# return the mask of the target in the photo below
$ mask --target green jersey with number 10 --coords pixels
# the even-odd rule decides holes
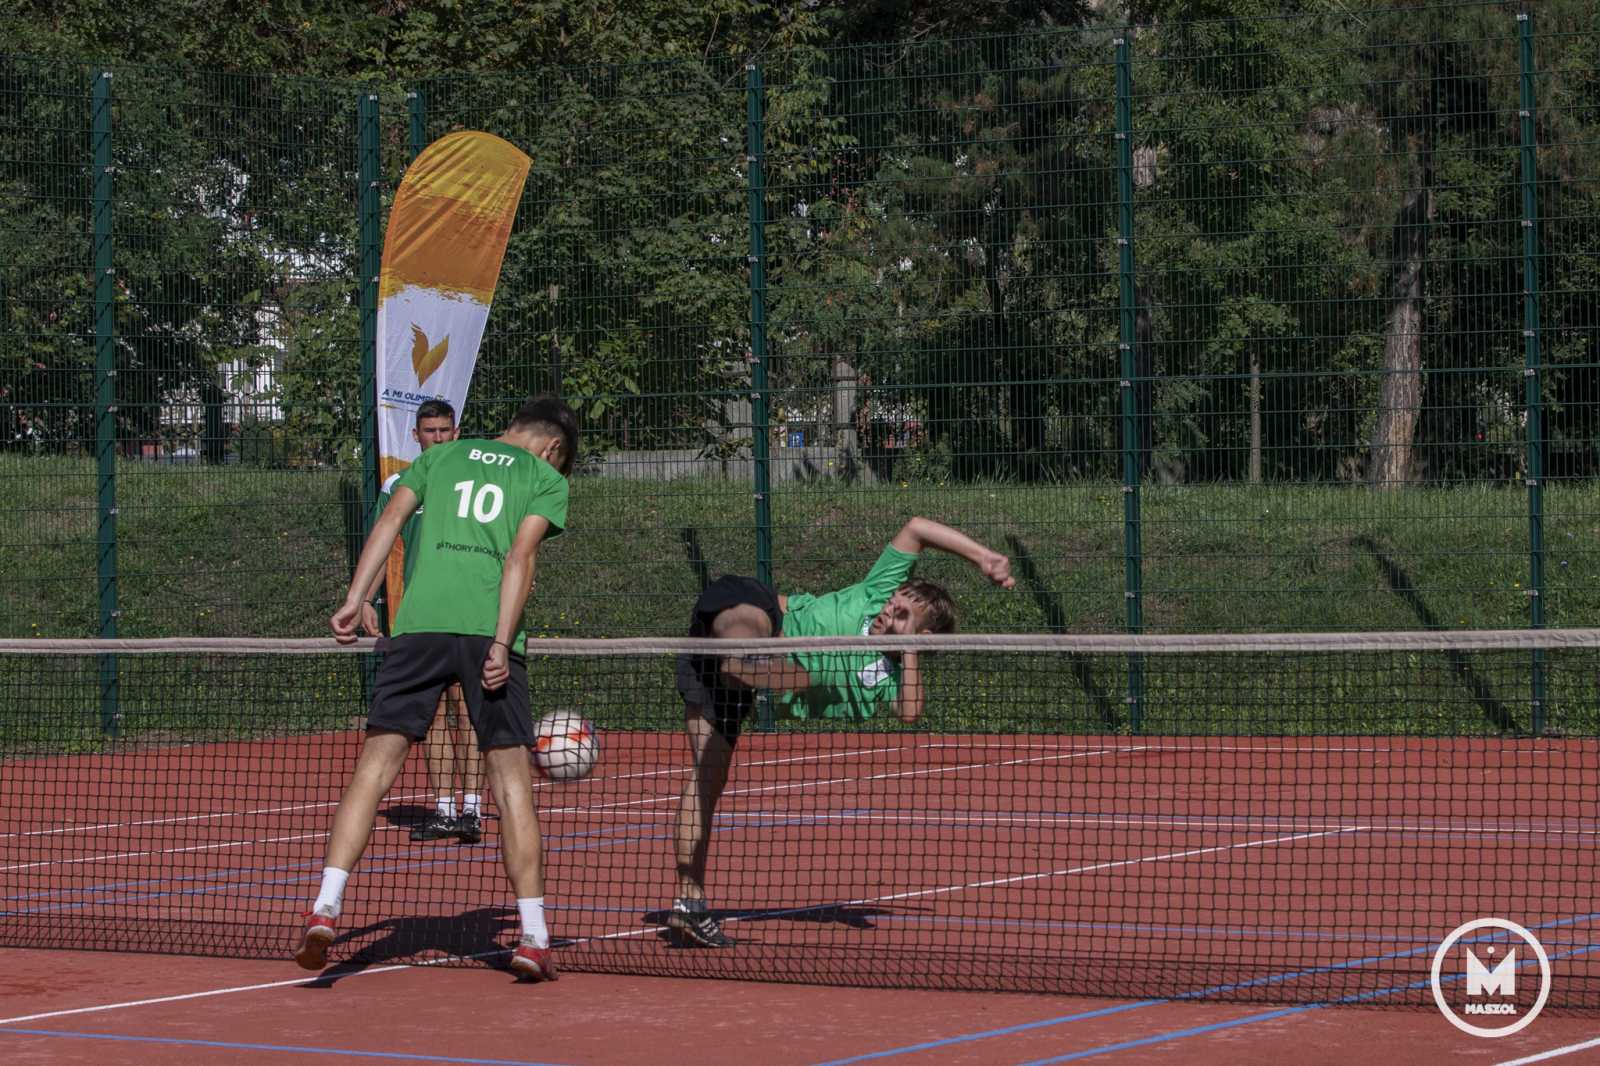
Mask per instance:
[[[420,532],[406,548],[409,562],[414,551],[414,567],[393,629],[395,635],[424,632],[493,636],[496,628],[503,564],[523,520],[532,514],[546,518],[551,527],[545,539],[561,534],[566,524],[569,486],[565,478],[545,461],[516,446],[485,440],[458,440],[429,447],[399,478],[398,485],[411,489],[423,506]],[[512,646],[521,652],[525,636],[519,628]]]

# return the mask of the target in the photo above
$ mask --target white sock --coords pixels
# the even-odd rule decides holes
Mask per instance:
[[[549,948],[550,938],[544,917],[544,896],[533,898],[517,898],[517,905],[521,920],[523,942],[530,942],[537,948]]]
[[[437,801],[437,812],[446,818],[454,818],[456,815],[456,811],[454,795],[439,797]]]
[[[462,811],[467,814],[478,815],[481,813],[481,795],[473,793],[465,793]]]
[[[342,897],[351,872],[336,867],[324,866],[319,893],[313,906],[313,911],[337,918],[342,910]]]

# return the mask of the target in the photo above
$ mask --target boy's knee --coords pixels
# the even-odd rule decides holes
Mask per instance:
[[[722,639],[744,639],[772,636],[772,622],[766,612],[757,606],[745,604],[725,609],[718,613],[712,621],[711,636]]]

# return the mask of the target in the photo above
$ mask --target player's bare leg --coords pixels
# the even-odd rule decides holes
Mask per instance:
[[[378,807],[402,768],[412,743],[411,738],[395,732],[374,729],[368,732],[352,778],[344,792],[334,818],[325,857],[325,865],[351,871],[359,861],[369,842]]]
[[[510,962],[511,969],[520,977],[532,980],[552,980],[556,975],[549,953],[549,935],[544,918],[545,877],[539,821],[534,805],[528,757],[525,749],[520,747],[493,748],[482,756],[499,811],[503,863],[517,902],[522,924],[522,936]]]
[[[732,746],[712,725],[702,708],[692,706],[686,709],[685,724],[692,755],[692,772],[682,791],[674,829],[679,898],[703,901],[706,897],[704,886],[709,848],[711,822],[718,802],[726,786],[732,759]]]
[[[476,844],[482,839],[481,798],[485,781],[482,755],[480,751],[458,686],[453,686],[446,694],[452,702],[451,717],[455,730],[455,771],[459,778],[463,794],[463,804],[457,822],[457,838],[467,844]]]
[[[745,655],[724,657],[720,666],[723,676],[748,687],[784,691],[803,689],[809,686],[809,680],[804,670],[786,656]],[[712,621],[711,636],[721,639],[749,640],[773,636],[772,622],[766,611],[754,605],[743,604],[720,611]]]
[[[327,951],[334,937],[334,923],[340,913],[345,883],[369,844],[377,808],[402,768],[412,743],[411,737],[385,730],[369,730],[354,773],[343,794],[330,831],[319,892],[294,955],[296,963],[308,970],[321,970],[325,964]]]
[[[454,779],[455,752],[449,724],[446,720],[451,709],[448,691],[441,696],[435,716],[422,745],[430,783],[435,799],[435,807],[410,834],[411,840],[420,841],[448,839],[455,836],[457,811],[455,804]]]

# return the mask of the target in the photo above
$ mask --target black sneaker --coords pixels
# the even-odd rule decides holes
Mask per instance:
[[[454,834],[461,843],[470,845],[479,843],[482,838],[482,826],[480,818],[476,813],[464,812],[454,822]]]
[[[447,839],[457,835],[457,820],[446,816],[435,809],[417,826],[410,832],[411,841],[427,841]]]
[[[735,942],[723,932],[720,923],[707,907],[704,900],[677,899],[667,917],[666,924],[675,934],[680,945],[714,948],[732,947]]]

